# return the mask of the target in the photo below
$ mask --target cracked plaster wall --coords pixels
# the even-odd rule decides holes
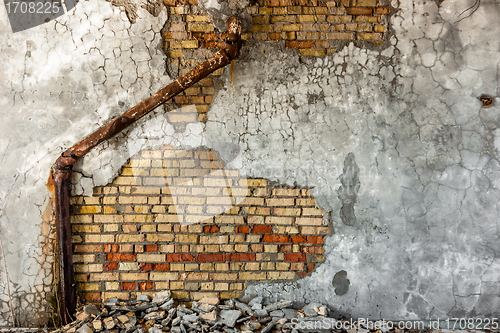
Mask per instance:
[[[74,193],[89,193],[93,186],[108,184],[127,158],[142,148],[175,142],[184,147],[198,147],[212,141],[238,144],[243,151],[236,167],[249,176],[266,178],[290,185],[314,186],[313,192],[321,207],[331,212],[335,234],[325,241],[325,262],[309,276],[290,284],[270,283],[250,286],[246,293],[327,303],[338,315],[393,319],[442,318],[462,316],[496,316],[500,307],[498,210],[500,165],[500,135],[497,105],[483,110],[477,98],[482,94],[498,95],[499,4],[483,0],[475,14],[460,22],[459,14],[474,2],[442,2],[402,0],[391,5],[399,10],[391,19],[394,36],[384,52],[357,48],[352,45],[322,59],[300,59],[295,52],[257,43],[248,45],[242,60],[236,61],[231,88],[227,74],[225,87],[218,93],[209,111],[207,124],[193,124],[178,134],[159,112],[149,118],[158,128],[158,132],[145,122],[90,153],[96,158],[83,161],[75,180]],[[45,244],[51,245],[51,229],[44,218],[50,195],[45,186],[51,164],[63,150],[170,81],[165,70],[160,31],[166,19],[166,10],[156,18],[139,8],[136,23],[130,26],[125,13],[103,1],[82,1],[73,12],[41,26],[12,35],[5,19],[0,25],[3,38],[0,44],[1,95],[0,102],[4,118],[1,124],[0,153],[7,151],[0,169],[0,226],[16,312],[24,325],[43,325],[46,294],[53,292],[53,255]],[[0,326],[11,325],[3,266],[0,270]],[[350,280],[346,287],[345,281],[332,283],[335,276]],[[0,14],[7,16],[2,4]]]

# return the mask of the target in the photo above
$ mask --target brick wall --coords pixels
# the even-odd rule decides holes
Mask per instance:
[[[280,187],[263,179],[248,179],[240,177],[237,171],[224,169],[224,164],[214,151],[203,149],[192,151],[163,148],[159,150],[140,152],[123,167],[119,176],[109,185],[95,188],[93,197],[71,197],[75,274],[81,295],[85,301],[97,301],[111,297],[129,299],[139,293],[147,293],[156,290],[171,289],[175,298],[186,301],[198,299],[205,296],[238,297],[248,282],[264,280],[291,280],[305,275],[313,270],[316,264],[323,261],[323,239],[330,231],[323,221],[324,211],[318,208],[308,189]]]
[[[301,56],[323,56],[334,52],[341,46],[352,41],[361,45],[382,45],[388,41],[388,16],[391,9],[381,0],[342,0],[325,2],[314,0],[260,0],[245,9],[252,22],[249,31],[241,35],[244,41],[256,40],[280,45],[285,48],[297,49]],[[213,55],[225,38],[225,34],[217,30],[212,23],[210,16],[205,13],[196,0],[164,0],[165,5],[169,8],[169,19],[163,33],[168,58],[167,65],[170,76],[177,77],[184,74]],[[215,93],[218,79],[224,72],[220,69],[174,98],[173,102],[178,106],[184,107],[190,105],[197,109],[189,114],[175,113],[169,114],[169,122],[174,123],[199,120],[204,123],[211,102]]]

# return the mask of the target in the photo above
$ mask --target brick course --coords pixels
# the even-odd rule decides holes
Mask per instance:
[[[304,275],[313,270],[316,264],[323,261],[323,238],[331,231],[323,223],[324,211],[318,208],[308,189],[279,187],[263,179],[242,179],[235,171],[212,168],[212,165],[224,166],[215,152],[204,149],[189,151],[165,147],[155,151],[143,151],[129,161],[115,181],[107,186],[94,188],[94,197],[71,197],[72,223],[76,281],[85,301],[98,301],[114,295],[128,300],[139,294],[168,288],[174,290],[174,297],[186,301],[198,299],[208,291],[213,295],[221,298],[238,296],[246,286],[247,281],[264,280],[291,280]],[[180,174],[187,170],[196,170],[196,176],[184,177],[170,174]],[[138,185],[154,175],[156,186]],[[229,198],[227,192],[239,194]],[[178,172],[162,172],[162,170],[175,170]],[[217,216],[209,211],[221,212]],[[107,229],[110,224],[116,228]]]

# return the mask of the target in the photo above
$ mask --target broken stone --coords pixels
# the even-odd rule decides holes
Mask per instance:
[[[85,306],[84,311],[86,314],[96,316],[99,314],[99,309],[93,304],[89,304]]]
[[[172,322],[172,326],[177,326],[179,325],[181,321],[181,317],[179,317],[175,318]]]
[[[171,332],[174,333],[181,333],[181,328],[178,326],[174,326],[176,327],[172,327]]]
[[[116,318],[122,323],[126,323],[129,322],[129,317],[125,315],[121,315]]]
[[[92,323],[94,330],[99,331],[103,330],[102,329],[102,322],[100,320],[96,320]]]
[[[76,332],[79,333],[92,333],[93,331],[90,324],[86,323],[80,327]]]
[[[164,291],[158,292],[153,295],[153,299],[152,302],[155,303],[162,303],[167,301],[171,298],[171,294],[170,290],[166,290]]]
[[[116,323],[113,317],[109,317],[105,319],[104,320],[104,327],[109,330],[114,328],[116,324]]]
[[[212,311],[204,314],[199,317],[201,319],[209,323],[210,324],[214,325],[217,319],[217,314],[216,310],[214,310]]]
[[[148,332],[149,333],[162,333],[162,332],[161,328],[155,327],[153,327],[149,329]]]
[[[276,323],[277,322],[273,319],[267,326],[262,329],[261,333],[266,333],[270,332]]]
[[[222,310],[219,315],[223,323],[227,326],[231,327],[231,328],[235,326],[236,322],[236,321],[241,315],[241,311],[237,310]]]
[[[199,318],[198,315],[194,314],[189,314],[191,315],[186,315],[183,317],[183,321],[184,320],[188,322],[192,322],[191,323],[198,321]]]
[[[174,308],[174,300],[172,299],[169,300],[163,303],[160,307],[160,308],[164,310],[168,310],[172,308],[173,306]]]
[[[254,316],[254,314],[252,310],[251,310],[249,306],[241,302],[235,300],[234,303],[236,308],[240,310],[245,313],[246,313],[251,316]]]
[[[271,312],[270,311],[270,316],[275,317],[283,318],[284,316],[284,312],[281,310],[275,310]]]
[[[297,310],[293,309],[292,309],[284,308],[286,309],[282,309],[283,313],[284,313],[284,317],[289,320],[290,320],[296,317],[297,313]]]
[[[82,322],[84,322],[88,320],[90,316],[88,316],[90,315],[84,312],[81,312],[77,314],[76,319]]]
[[[285,324],[287,321],[287,319],[286,318],[283,318],[279,319],[276,323],[276,324],[281,325]]]
[[[104,301],[103,304],[105,306],[112,307],[110,306],[115,306],[119,305],[119,301],[118,298],[117,298],[111,297],[113,298],[110,298]]]
[[[268,311],[265,309],[260,309],[252,311],[254,312],[254,316],[259,317],[264,317],[268,315]]]
[[[155,311],[157,312],[152,312],[145,315],[144,318],[146,320],[154,320],[163,319],[165,316],[165,311]]]
[[[318,313],[315,309],[315,308],[318,309],[318,308],[323,305],[316,303],[310,303],[303,307],[302,310],[305,314],[305,315],[309,317],[313,317],[318,315]]]
[[[284,308],[289,307],[293,305],[293,302],[291,301],[280,301],[282,302],[278,302],[265,306],[265,308],[268,312]]]
[[[149,302],[149,296],[145,295],[139,295],[136,300],[136,301],[141,302]]]
[[[248,304],[248,306],[253,307],[253,306],[258,304],[261,305],[263,300],[263,297],[259,297],[261,296],[257,297],[256,297],[251,300]]]

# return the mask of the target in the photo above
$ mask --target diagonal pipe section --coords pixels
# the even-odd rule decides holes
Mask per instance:
[[[160,90],[121,115],[114,119],[62,153],[53,166],[51,172],[51,179],[54,185],[55,205],[55,212],[58,247],[60,290],[60,314],[63,326],[72,321],[72,316],[75,310],[75,297],[73,281],[73,269],[70,214],[70,181],[73,165],[83,156],[100,143],[113,137],[127,127],[170,99],[218,69],[227,65],[237,57],[241,44],[241,20],[233,15],[225,22],[228,33],[227,39],[223,46],[214,56]]]

